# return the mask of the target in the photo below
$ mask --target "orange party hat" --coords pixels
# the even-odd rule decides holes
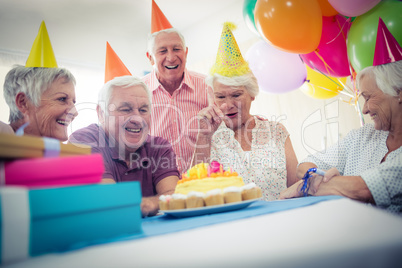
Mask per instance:
[[[151,30],[151,34],[152,34],[159,31],[171,28],[173,28],[172,26],[163,13],[155,2],[156,1],[152,0],[152,13]]]
[[[117,77],[128,75],[132,75],[130,72],[121,60],[117,55],[108,42],[107,43],[106,53],[105,74],[105,83]]]
[[[27,59],[25,67],[37,67],[54,68],[58,67],[52,47],[48,34],[45,23],[46,22],[42,21],[39,30],[38,34],[32,46],[28,59]]]

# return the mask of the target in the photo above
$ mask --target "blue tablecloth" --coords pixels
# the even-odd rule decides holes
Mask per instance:
[[[245,208],[226,212],[211,214],[182,218],[176,218],[165,215],[150,217],[142,219],[142,225],[143,233],[132,235],[127,235],[111,239],[93,241],[90,243],[86,243],[76,244],[65,251],[81,249],[88,246],[108,243],[138,239],[153,236],[177,232],[209,225],[227,222],[250,217],[283,211],[289,210],[301,207],[312,205],[320,202],[344,198],[340,196],[321,196],[317,197],[313,196],[305,197],[291,199],[272,201],[258,201]]]
[[[142,224],[143,230],[143,234],[131,236],[119,239],[119,241],[128,240],[164,234],[176,232],[195,228],[220,223],[227,222],[240,219],[282,211],[288,210],[311,205],[324,201],[345,198],[340,196],[320,196],[318,197],[312,196],[307,197],[274,201],[270,202],[266,201],[258,201],[243,209],[232,211],[199,216],[182,218],[175,218],[164,215],[146,218],[144,219]]]

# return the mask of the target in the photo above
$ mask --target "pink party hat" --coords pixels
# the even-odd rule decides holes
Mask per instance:
[[[390,32],[383,21],[380,16],[378,27],[374,57],[373,62],[373,66],[385,64],[402,60],[402,49],[398,42]]]

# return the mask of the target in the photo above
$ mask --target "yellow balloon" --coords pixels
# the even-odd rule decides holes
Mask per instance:
[[[329,99],[334,97],[338,95],[343,89],[341,86],[346,83],[346,77],[341,78],[337,78],[324,75],[314,70],[307,66],[307,81],[299,88],[302,92],[311,97],[318,99]]]

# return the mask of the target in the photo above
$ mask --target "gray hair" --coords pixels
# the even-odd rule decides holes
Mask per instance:
[[[150,105],[152,105],[152,97],[151,92],[148,87],[141,79],[134,76],[130,76],[128,75],[126,76],[116,77],[105,84],[104,85],[100,90],[98,94],[98,105],[107,116],[109,110],[105,108],[109,106],[112,94],[115,87],[121,87],[126,88],[134,86],[142,86],[145,91],[147,94],[149,101]]]
[[[10,123],[17,121],[23,118],[23,114],[19,110],[15,102],[16,96],[20,93],[24,93],[34,106],[39,107],[42,94],[50,87],[53,82],[60,78],[64,79],[65,83],[72,82],[75,86],[76,81],[73,75],[67,69],[61,68],[26,67],[20,65],[16,65],[6,74],[4,85],[4,97],[10,109],[9,119]]]
[[[154,54],[153,52],[155,44],[155,37],[161,33],[177,33],[180,38],[182,42],[183,47],[185,50],[186,46],[184,37],[177,29],[173,28],[168,28],[170,29],[165,29],[154,33],[150,35],[149,35],[148,39],[147,52],[151,55],[153,56]]]
[[[227,86],[235,87],[239,87],[244,86],[247,91],[251,97],[255,97],[257,96],[259,92],[259,88],[258,83],[256,78],[252,72],[250,72],[246,74],[241,76],[227,77],[220,75],[216,73],[211,76],[211,75],[206,78],[206,83],[213,89],[214,89],[213,85],[215,81]]]
[[[402,89],[402,61],[399,61],[391,63],[375,66],[370,66],[365,68],[360,72],[358,74],[356,80],[358,86],[361,80],[364,76],[368,76],[373,75],[374,78],[377,84],[378,88],[386,94],[393,96],[397,96]]]

